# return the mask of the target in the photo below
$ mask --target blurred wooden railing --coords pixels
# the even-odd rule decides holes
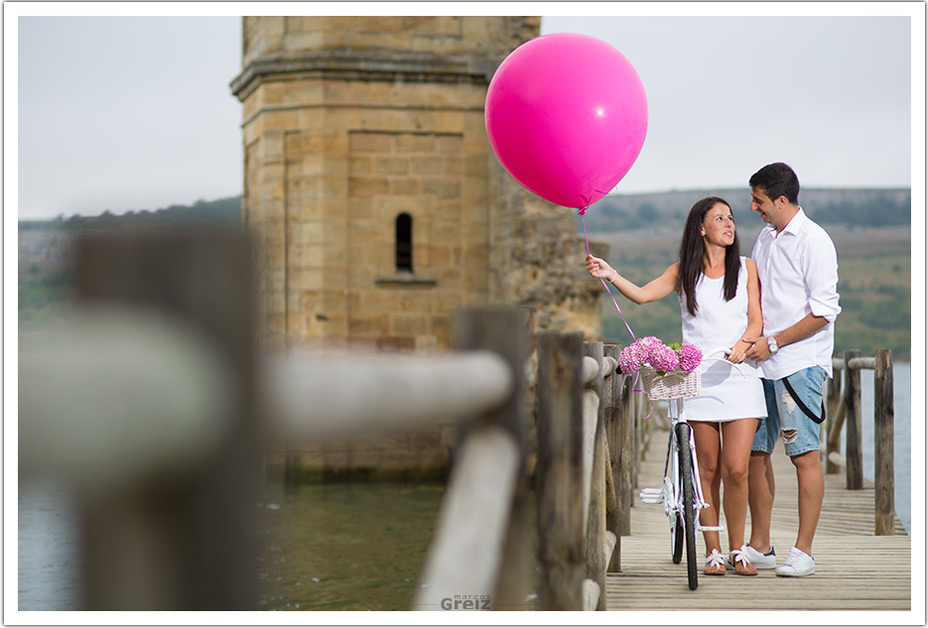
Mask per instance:
[[[851,490],[863,489],[860,369],[874,369],[874,435],[875,535],[894,535],[894,432],[893,359],[891,350],[878,349],[873,357],[861,357],[858,350],[846,350],[842,356],[833,358],[834,378],[827,381],[827,416],[824,426],[823,444],[827,473],[836,473],[845,468],[847,488]],[[845,427],[845,455],[841,455],[841,431]]]
[[[370,435],[443,422],[456,422],[458,433],[449,482],[413,609],[604,609],[605,571],[619,570],[620,535],[628,534],[637,460],[642,440],[640,404],[625,377],[615,374],[618,346],[584,342],[579,334],[543,334],[538,337],[538,370],[531,369],[528,311],[512,308],[459,311],[455,316],[454,351],[443,356],[269,354],[258,351],[254,330],[251,245],[240,235],[135,236],[82,238],[77,245],[75,314],[56,328],[19,348],[19,456],[21,481],[48,473],[71,485],[81,505],[84,546],[82,607],[87,610],[248,610],[257,605],[255,504],[262,456],[269,438],[314,445],[356,434]],[[536,562],[527,539],[531,538],[528,387],[536,386],[538,447],[535,473],[539,548]],[[536,563],[540,570],[539,604],[532,602]]]
[[[632,391],[632,380],[616,372],[618,346],[599,342],[584,343],[581,334],[540,334],[538,341],[537,417],[538,437],[538,462],[535,473],[538,509],[539,577],[539,602],[543,610],[605,610],[605,580],[607,571],[620,571],[620,536],[630,534],[630,516],[640,442],[636,435],[642,432],[641,394]]]

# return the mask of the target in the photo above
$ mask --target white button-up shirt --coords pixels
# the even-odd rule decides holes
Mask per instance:
[[[801,208],[779,235],[775,227],[768,225],[760,232],[751,254],[759,272],[764,337],[770,337],[790,327],[811,313],[826,319],[828,323],[814,334],[800,341],[781,347],[778,352],[760,363],[767,379],[779,379],[811,366],[820,366],[832,377],[832,356],[834,348],[834,320],[841,311],[837,290],[838,272],[836,249],[828,233],[805,215]]]

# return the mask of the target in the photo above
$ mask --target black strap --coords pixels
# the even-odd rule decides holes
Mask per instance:
[[[787,377],[784,377],[782,380],[788,392],[795,402],[806,415],[818,424],[820,424],[825,421],[826,415],[824,400],[822,402],[821,417],[817,416],[805,405],[792,387]]]

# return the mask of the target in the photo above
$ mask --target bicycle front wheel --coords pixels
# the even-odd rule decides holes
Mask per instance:
[[[691,427],[685,423],[679,423],[676,427],[677,436],[679,447],[679,457],[680,475],[683,487],[683,535],[685,539],[687,562],[688,583],[691,590],[695,590],[698,586],[697,573],[697,564],[695,530],[695,492],[694,487],[692,459],[690,448],[690,433]]]

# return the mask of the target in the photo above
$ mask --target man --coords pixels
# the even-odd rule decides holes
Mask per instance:
[[[762,365],[768,417],[761,420],[753,445],[749,469],[749,503],[752,527],[747,555],[756,569],[776,569],[777,576],[806,576],[814,573],[812,546],[824,495],[824,480],[820,457],[820,424],[824,419],[823,388],[825,377],[832,377],[832,357],[834,345],[834,320],[840,312],[837,290],[837,257],[833,241],[820,226],[808,218],[798,203],[799,181],[794,171],[784,163],[774,163],[764,167],[751,177],[751,210],[756,211],[767,224],[758,236],[752,253],[760,278],[764,336],[743,339],[752,344],[745,356]],[[770,541],[770,522],[775,490],[771,454],[781,431],[785,450],[797,472],[799,495],[799,528],[796,543],[783,564],[777,569],[775,553]]]

